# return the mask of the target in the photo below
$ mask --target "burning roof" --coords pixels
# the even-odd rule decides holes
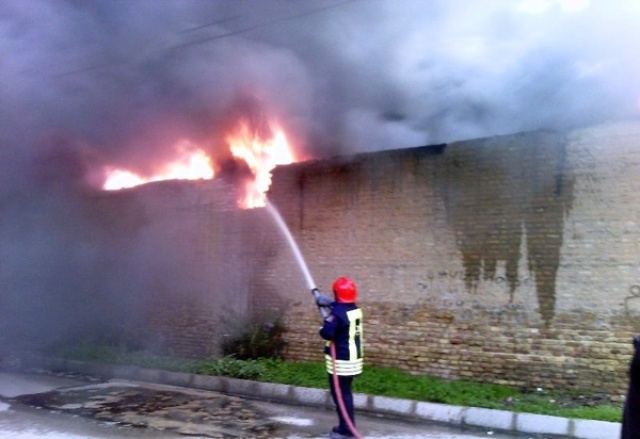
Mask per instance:
[[[219,162],[214,162],[204,149],[186,140],[180,141],[175,147],[175,159],[160,165],[152,175],[142,176],[130,170],[107,165],[103,167],[105,179],[102,188],[106,190],[117,190],[155,181],[176,179],[193,180],[213,178],[218,173],[229,176],[245,186],[244,196],[237,202],[241,207],[250,208],[264,205],[266,192],[271,182],[271,170],[276,166],[294,162],[296,157],[284,131],[275,120],[270,121],[259,131],[249,119],[243,118],[225,135],[224,142],[228,149],[229,157]]]

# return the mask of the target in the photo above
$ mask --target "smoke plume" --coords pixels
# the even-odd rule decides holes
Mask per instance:
[[[235,115],[276,115],[297,149],[311,157],[407,147],[533,130],[561,130],[613,119],[637,117],[640,94],[640,62],[633,43],[640,37],[640,4],[624,0],[494,0],[475,2],[404,0],[235,1],[163,0],[4,0],[0,6],[0,306],[14,317],[4,322],[17,335],[26,333],[33,337],[96,320],[82,301],[112,300],[125,310],[134,291],[143,287],[155,255],[147,253],[144,264],[129,260],[123,275],[118,277],[119,254],[130,245],[122,236],[144,229],[149,218],[123,217],[107,228],[105,214],[90,211],[85,196],[101,186],[103,165],[122,166],[145,175],[172,157],[176,143],[185,138],[205,148],[212,157],[225,157],[224,133]]]

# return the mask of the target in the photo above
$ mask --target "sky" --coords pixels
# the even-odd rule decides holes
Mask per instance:
[[[613,120],[638,118],[640,108],[640,62],[636,47],[640,37],[640,0],[62,0],[2,0],[0,8],[0,302],[37,307],[52,288],[75,304],[79,296],[65,296],[65,292],[90,288],[121,289],[113,280],[99,282],[100,262],[117,260],[116,251],[104,253],[114,241],[87,216],[86,207],[75,194],[89,188],[102,187],[102,167],[109,165],[149,173],[175,154],[175,145],[186,139],[203,147],[213,157],[226,155],[225,132],[241,115],[257,122],[274,116],[282,124],[295,148],[311,158],[429,145],[535,130],[567,130]],[[143,276],[131,270],[131,292]]]

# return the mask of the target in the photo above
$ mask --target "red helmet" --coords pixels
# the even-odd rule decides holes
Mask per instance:
[[[350,279],[346,277],[340,277],[334,281],[333,286],[333,291],[335,296],[336,302],[341,303],[352,303],[356,302],[357,292],[356,286],[354,282]]]

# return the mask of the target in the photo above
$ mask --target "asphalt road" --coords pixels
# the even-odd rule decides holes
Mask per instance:
[[[45,439],[152,438],[164,439],[217,437],[224,438],[240,437],[249,438],[325,438],[336,419],[335,412],[319,408],[283,405],[262,401],[253,401],[212,392],[120,380],[113,380],[103,383],[65,377],[32,374],[0,372],[0,438]],[[411,423],[399,420],[358,414],[357,419],[361,436],[371,439],[469,439],[490,438],[501,439],[530,438],[533,436],[517,436],[485,430],[464,430],[443,425]]]

